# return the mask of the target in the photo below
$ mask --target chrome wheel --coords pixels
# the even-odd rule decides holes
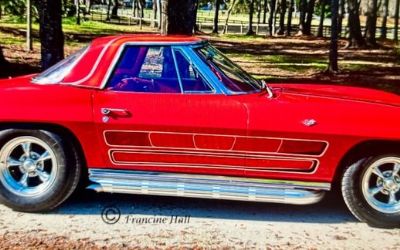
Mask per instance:
[[[400,212],[400,158],[396,157],[385,157],[373,162],[368,168],[362,178],[362,192],[368,204],[379,212],[392,214]]]
[[[37,196],[49,190],[56,179],[58,166],[55,153],[47,143],[35,137],[27,136],[22,136],[11,140],[4,145],[0,152],[0,180],[6,189],[19,196]]]

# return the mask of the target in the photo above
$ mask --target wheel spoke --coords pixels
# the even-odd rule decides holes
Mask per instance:
[[[47,182],[49,180],[50,176],[49,174],[44,171],[38,170],[36,170],[37,175],[38,175],[40,180],[43,182]]]
[[[383,179],[385,179],[385,177],[378,167],[375,167],[373,171],[374,174]]]
[[[30,157],[31,149],[31,142],[24,142],[26,143],[22,143],[21,146],[24,152],[25,156]]]
[[[374,187],[376,188],[372,188],[368,190],[369,193],[373,196],[374,196],[383,190],[383,187]]]
[[[7,161],[7,166],[10,167],[21,166],[22,163],[20,161],[16,160],[13,158],[9,157]]]
[[[28,177],[29,177],[28,173],[24,173],[19,182],[23,187],[27,187],[28,185]]]
[[[400,164],[399,163],[395,163],[393,171],[393,175],[397,175],[400,174]]]
[[[389,201],[388,203],[389,205],[393,205],[397,202],[396,197],[396,192],[392,191],[391,193],[390,191]]]
[[[51,159],[51,156],[49,152],[47,151],[46,151],[35,161],[37,162],[41,162]]]

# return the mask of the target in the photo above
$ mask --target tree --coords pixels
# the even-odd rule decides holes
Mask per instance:
[[[6,67],[7,62],[4,57],[2,49],[2,47],[0,47],[0,65],[3,70],[5,65]]]
[[[218,34],[218,28],[219,22],[218,24],[219,18],[219,11],[221,2],[220,1],[222,0],[215,0],[215,4],[214,21],[213,29],[212,33]]]
[[[227,11],[227,12],[224,28],[223,32],[224,34],[227,33],[229,19],[231,14],[233,10],[236,6],[238,2],[237,0],[232,0],[232,1]]]
[[[157,12],[158,12],[157,8],[157,4],[154,0],[153,2],[152,9],[153,10],[151,23],[151,27],[153,28],[157,27]]]
[[[317,37],[323,37],[323,33],[324,23],[326,7],[326,1],[328,0],[321,0],[321,10],[320,21],[318,31]]]
[[[342,29],[343,25],[343,21],[345,10],[345,0],[339,0],[339,4],[338,21],[338,37],[341,37]]]
[[[195,19],[194,17],[196,5],[196,0],[161,0],[161,11],[162,15],[161,20],[161,34],[167,35],[168,34],[178,34],[189,35],[193,34],[194,27],[195,23]]]
[[[81,24],[80,11],[80,0],[75,0],[76,14],[76,24],[79,25]]]
[[[366,30],[365,34],[366,38],[366,41],[369,46],[376,46],[376,29],[377,17],[378,5],[378,1],[376,0],[369,0],[368,3],[368,7],[366,25]]]
[[[381,29],[381,38],[386,39],[387,35],[387,18],[389,14],[389,0],[384,0],[383,7],[383,13]]]
[[[398,41],[398,36],[399,20],[399,14],[400,4],[400,0],[396,0],[395,11],[395,17],[394,38],[395,41]]]
[[[348,15],[349,37],[349,42],[347,46],[348,47],[352,47],[357,48],[365,46],[365,41],[362,35],[359,14],[359,4],[358,0],[348,0]]]
[[[329,61],[328,72],[331,73],[335,73],[339,70],[338,67],[338,28],[337,30],[338,24],[338,9],[339,5],[338,0],[332,0],[331,3],[331,7],[332,15],[331,19],[332,24],[331,33],[331,41],[330,46]]]
[[[281,0],[280,9],[279,27],[277,34],[279,35],[283,35],[285,30],[285,16],[287,7],[286,0]]]
[[[249,7],[249,19],[248,30],[246,34],[247,35],[254,35],[255,32],[253,30],[253,22],[254,8],[254,4],[255,0],[250,0]]]
[[[32,4],[31,0],[27,0],[27,8],[26,12],[27,26],[26,37],[27,51],[32,51],[33,47],[32,34]]]
[[[64,58],[64,35],[62,29],[62,4],[61,0],[42,0],[38,1],[39,11],[40,29],[41,53],[41,65],[43,70],[47,69],[58,62]]]
[[[307,6],[307,0],[300,0],[299,7],[300,12],[299,23],[299,33],[300,35],[304,33],[305,28],[306,24],[306,20]]]
[[[276,0],[270,0],[269,16],[268,23],[269,31],[269,35],[272,36],[274,35],[274,18],[276,6]]]
[[[111,12],[111,17],[114,18],[118,18],[119,1],[120,0],[114,0],[114,4]]]
[[[291,35],[292,25],[292,19],[294,8],[294,0],[290,0],[289,6],[289,10],[288,15],[287,24],[286,35],[289,36]]]
[[[314,14],[315,0],[309,0],[308,6],[307,9],[307,15],[305,25],[302,33],[305,35],[311,35],[311,27],[313,15]]]
[[[263,9],[263,24],[267,23],[266,22],[266,20],[267,14],[268,4],[267,0],[264,0]],[[237,0],[233,0],[235,1]]]

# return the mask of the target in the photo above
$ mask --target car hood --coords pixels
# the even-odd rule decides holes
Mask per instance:
[[[272,88],[279,93],[289,94],[293,94],[326,98],[330,98],[346,100],[358,101],[371,103],[384,104],[394,106],[400,106],[400,96],[395,94],[378,90],[370,89],[366,88],[331,85],[301,84],[271,84]]]

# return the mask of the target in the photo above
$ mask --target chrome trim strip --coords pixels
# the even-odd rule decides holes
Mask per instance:
[[[94,183],[86,188],[100,192],[139,194],[170,196],[233,200],[280,203],[289,204],[297,204],[302,205],[315,203],[321,200],[324,195],[324,191],[328,191],[331,187],[330,183],[262,179],[220,176],[204,175],[179,174],[175,173],[153,172],[120,170],[100,169],[90,168],[89,171],[89,179]]]

